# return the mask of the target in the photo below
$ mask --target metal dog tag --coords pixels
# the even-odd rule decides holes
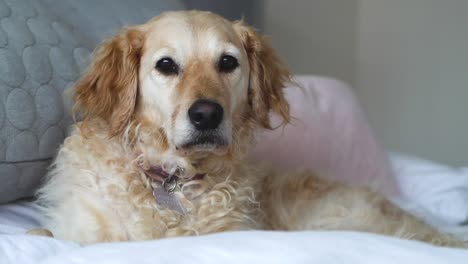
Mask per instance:
[[[158,186],[153,189],[153,195],[155,199],[158,206],[172,210],[173,210],[183,215],[187,213],[186,209],[181,202],[179,198],[175,192],[167,192],[163,186]]]

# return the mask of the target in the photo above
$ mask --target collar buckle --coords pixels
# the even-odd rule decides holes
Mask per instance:
[[[178,183],[178,177],[174,175],[170,175],[169,177],[163,180],[162,185],[162,186],[166,192],[170,193],[174,193],[179,186]]]

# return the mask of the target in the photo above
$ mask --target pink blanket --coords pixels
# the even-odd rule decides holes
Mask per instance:
[[[254,149],[253,154],[255,158],[268,161],[287,169],[307,168],[334,179],[355,184],[368,184],[379,190],[391,195],[397,192],[395,178],[390,168],[388,157],[378,142],[363,113],[351,89],[345,84],[336,80],[325,78],[309,76],[299,76],[294,79],[298,84],[293,84],[286,88],[286,95],[291,106],[291,113],[295,120],[283,129],[279,128],[273,131],[262,131],[257,138],[258,143]],[[272,117],[278,125],[278,118]]]

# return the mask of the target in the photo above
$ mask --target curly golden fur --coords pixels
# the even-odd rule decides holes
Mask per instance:
[[[282,230],[326,229],[367,231],[426,241],[441,245],[462,245],[456,239],[443,234],[392,205],[384,198],[363,187],[351,187],[321,179],[308,172],[283,173],[249,163],[247,152],[253,141],[254,133],[259,128],[271,129],[269,114],[273,111],[289,123],[289,107],[282,90],[290,75],[265,37],[241,21],[231,22],[209,12],[190,11],[164,13],[145,24],[127,28],[103,43],[94,54],[94,60],[75,88],[76,109],[83,120],[76,124],[61,148],[45,183],[38,194],[47,218],[45,225],[56,237],[86,243],[109,241],[143,240],[185,235],[197,235],[224,231],[257,229]],[[217,101],[224,109],[225,116],[220,130],[228,143],[217,146],[185,148],[179,143],[191,136],[187,122],[187,110],[194,101],[201,98],[209,98]],[[180,201],[188,212],[184,215],[158,206],[152,193],[152,183],[145,173],[145,168],[160,164],[169,171],[183,169],[183,177],[189,181],[182,186]],[[163,74],[155,69],[156,60],[171,56],[181,68],[174,74]],[[227,53],[237,58],[239,67],[228,73],[218,71],[217,57]],[[197,173],[206,174],[202,179],[189,179]]]

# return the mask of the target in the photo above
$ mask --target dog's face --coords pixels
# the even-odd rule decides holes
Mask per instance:
[[[164,139],[168,146],[183,155],[200,152],[208,152],[220,155],[226,152],[257,125],[270,129],[269,114],[271,109],[289,121],[288,105],[284,98],[282,90],[285,81],[289,80],[289,74],[280,62],[269,44],[252,29],[241,22],[230,22],[214,14],[206,12],[191,11],[166,13],[142,25],[125,29],[121,33],[104,43],[97,52],[93,63],[88,71],[75,88],[77,105],[85,110],[85,118],[98,116],[108,121],[111,136],[119,135],[132,123],[143,122],[153,127]]]
[[[181,150],[205,151],[210,150],[223,149],[232,142],[233,117],[241,115],[247,101],[249,74],[250,69],[247,54],[239,37],[230,23],[218,17],[201,13],[188,16],[184,13],[178,13],[161,17],[149,25],[146,38],[139,71],[141,112],[144,116],[158,115],[170,144]]]

